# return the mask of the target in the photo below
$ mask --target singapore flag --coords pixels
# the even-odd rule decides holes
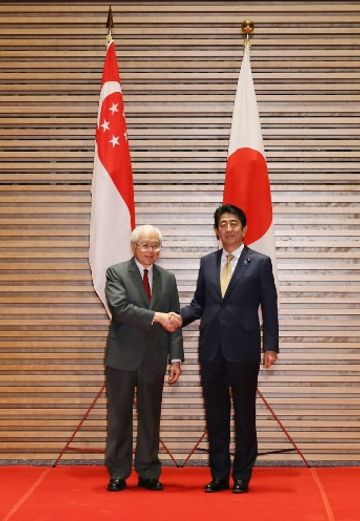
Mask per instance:
[[[90,243],[89,258],[94,287],[105,308],[110,316],[106,302],[105,293],[106,269],[113,264],[127,260],[132,256],[130,245],[130,234],[135,225],[135,214],[132,170],[122,94],[114,44],[112,40],[108,45],[103,72],[100,95],[96,133],[94,165],[92,184],[92,199],[90,229]]]
[[[243,209],[247,217],[247,230],[244,242],[252,248],[271,257],[275,279],[276,275],[275,241],[273,227],[272,206],[267,167],[264,151],[260,122],[250,63],[250,51],[248,42],[245,47],[236,94],[231,127],[223,199],[223,204],[233,204]]]

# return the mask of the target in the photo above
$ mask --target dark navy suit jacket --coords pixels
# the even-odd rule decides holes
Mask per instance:
[[[192,302],[180,310],[184,326],[200,318],[199,358],[201,362],[212,361],[220,347],[226,360],[253,363],[259,363],[261,356],[261,330],[259,316],[259,308],[261,309],[263,334],[263,350],[279,351],[278,331],[277,294],[272,269],[271,258],[244,246],[240,257],[224,297],[222,298],[220,287],[220,270],[222,250],[211,253],[201,259],[196,291]]]

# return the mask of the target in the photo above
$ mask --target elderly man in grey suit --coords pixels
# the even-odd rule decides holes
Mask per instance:
[[[105,361],[108,404],[108,430],[105,462],[110,475],[110,479],[107,490],[112,492],[124,490],[132,468],[133,404],[136,389],[137,414],[138,424],[134,465],[138,476],[138,486],[149,490],[158,491],[164,488],[159,480],[161,465],[158,454],[162,394],[165,372],[169,361],[168,383],[173,384],[178,381],[181,371],[180,365],[183,358],[183,345],[181,331],[171,322],[169,312],[179,311],[179,300],[177,286],[174,274],[154,264],[160,255],[162,235],[159,229],[149,225],[136,227],[131,236],[131,245],[134,257],[127,261],[113,266],[107,269],[106,295],[112,318],[109,329]]]

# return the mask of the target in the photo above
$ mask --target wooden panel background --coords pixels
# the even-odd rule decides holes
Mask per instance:
[[[275,369],[261,375],[260,388],[306,457],[312,464],[359,464],[360,369],[359,360],[359,217],[360,2],[291,1],[285,2],[161,1],[113,2],[116,41],[134,169],[137,222],[157,224],[166,236],[161,263],[176,272],[183,304],[188,303],[193,293],[200,256],[216,247],[212,229],[212,213],[221,200],[232,106],[242,57],[241,21],[249,16],[257,26],[252,48],[252,64],[273,194],[281,306],[281,359]],[[105,53],[104,40],[108,4],[88,2],[0,2],[0,358],[0,461],[54,461],[104,381],[102,362],[108,320],[93,291],[87,259],[94,136],[100,80]],[[183,461],[203,432],[204,424],[197,361],[197,324],[185,330],[187,360],[179,387],[165,389],[161,437],[179,462]],[[301,461],[260,399],[258,405],[259,463],[297,464]],[[75,446],[104,449],[106,404],[103,395],[76,438]],[[67,453],[62,461],[102,461],[101,453]],[[206,463],[205,440],[190,462]]]

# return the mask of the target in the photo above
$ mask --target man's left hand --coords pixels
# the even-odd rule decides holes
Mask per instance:
[[[278,356],[277,352],[273,351],[265,351],[264,354],[263,360],[263,364],[264,368],[268,369],[269,368],[274,364],[276,363]]]
[[[181,367],[180,362],[172,362],[169,368],[168,380],[168,384],[172,385],[176,383],[178,380],[181,374]]]

